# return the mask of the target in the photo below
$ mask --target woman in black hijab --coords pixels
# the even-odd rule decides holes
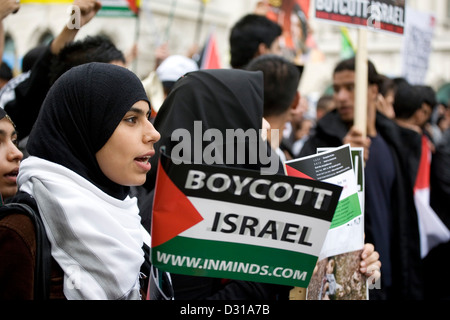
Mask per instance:
[[[278,171],[282,169],[279,159],[260,135],[263,121],[263,81],[262,72],[254,72],[232,69],[223,69],[219,70],[203,70],[187,74],[177,82],[160,109],[155,119],[154,126],[161,134],[161,139],[155,146],[155,151],[159,154],[161,146],[174,161],[182,161],[186,163],[204,163],[244,168],[252,170],[263,170],[271,165]],[[269,284],[232,280],[171,274],[176,299],[236,299],[240,300],[251,299],[273,299],[281,294],[287,299],[289,287]],[[157,170],[152,171],[146,183],[148,188],[153,189]],[[243,139],[227,139],[227,130],[234,132]],[[208,130],[215,130],[215,138],[220,136],[224,139],[208,139]],[[178,148],[183,144],[188,145],[185,139],[192,141],[189,148]],[[153,168],[157,165],[158,157],[154,156],[151,161]],[[220,152],[208,158],[211,148]],[[232,152],[233,158],[226,158]],[[200,139],[203,145],[197,145]]]
[[[150,169],[149,159],[154,155],[153,144],[161,137],[149,120],[150,104],[140,81],[134,74],[125,68],[105,63],[90,63],[71,69],[58,79],[47,95],[36,123],[31,133],[27,147],[30,157],[23,161],[18,178],[19,190],[32,196],[35,200],[51,245],[51,253],[58,270],[64,274],[63,291],[66,299],[140,299],[140,271],[144,261],[143,244],[149,242],[149,235],[141,225],[136,199],[128,196],[130,186],[143,184]],[[57,288],[52,287],[52,294],[57,296]]]
[[[158,155],[160,147],[164,147],[166,153],[186,163],[204,163],[237,167],[254,170],[271,170],[270,174],[283,173],[282,167],[278,157],[272,153],[268,143],[261,138],[263,118],[263,83],[262,72],[252,72],[234,69],[221,69],[217,70],[204,70],[189,73],[180,79],[161,107],[154,122],[155,128],[159,128],[161,139],[155,146],[155,150]],[[149,190],[153,190],[156,172],[149,172],[150,177],[145,184]],[[186,133],[191,139],[190,152],[179,152],[188,150],[180,145],[188,146],[183,139]],[[153,166],[157,164],[158,156],[151,160]],[[220,154],[211,154],[208,150],[218,150]],[[211,130],[216,130],[210,139]],[[224,139],[213,139],[218,136]]]

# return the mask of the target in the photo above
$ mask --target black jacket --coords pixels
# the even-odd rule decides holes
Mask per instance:
[[[51,62],[54,56],[51,52],[49,44],[41,54],[33,66],[29,77],[15,87],[15,98],[7,103],[4,108],[5,110],[15,123],[17,131],[21,139],[22,139],[28,136],[36,120],[44,100],[51,85],[50,83],[49,76]]]
[[[450,207],[448,204],[448,200],[450,196],[450,129],[447,129],[444,133],[442,141],[436,146],[436,151],[433,156],[432,160],[431,177],[431,192],[430,199],[432,207],[449,229],[450,227]]]

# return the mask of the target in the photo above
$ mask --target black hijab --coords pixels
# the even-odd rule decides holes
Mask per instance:
[[[257,133],[262,126],[263,108],[263,74],[259,71],[253,72],[235,69],[217,69],[213,70],[202,70],[189,73],[177,81],[172,91],[168,96],[161,107],[155,119],[154,126],[161,133],[161,138],[155,146],[156,155],[151,159],[153,168],[156,168],[161,146],[165,147],[165,152],[169,155],[173,148],[180,141],[172,141],[171,136],[174,130],[182,128],[190,132],[193,141],[194,127],[194,121],[202,121],[202,135],[206,130],[214,128],[220,130],[224,138],[226,134],[226,129],[241,129],[245,131],[253,128]],[[262,165],[258,158],[258,163],[248,161],[244,164],[232,164],[232,166],[256,170],[260,169]],[[145,185],[148,190],[153,190],[156,174],[156,170],[151,171]],[[248,153],[250,144],[260,142],[256,141],[247,141],[245,148]],[[203,151],[208,143],[203,141]],[[194,143],[191,143],[192,149],[191,155],[193,155]],[[265,152],[271,152],[264,144]],[[235,154],[238,146],[234,145]],[[190,162],[194,162],[193,157]]]
[[[215,70],[202,70],[189,73],[177,81],[174,88],[165,100],[156,117],[154,124],[155,128],[160,132],[161,138],[155,146],[156,155],[152,159],[152,167],[156,168],[160,147],[164,145],[166,154],[170,156],[173,149],[179,142],[170,140],[174,130],[182,128],[193,134],[194,121],[202,121],[202,136],[207,129],[218,129],[224,137],[227,129],[242,129],[245,133],[249,128],[258,133],[254,142],[250,137],[245,143],[245,153],[255,152],[254,144],[258,143],[258,151],[270,153],[270,147],[266,142],[262,142],[259,133],[262,126],[263,108],[263,75],[261,71],[254,72],[235,69],[219,69]],[[282,287],[277,285],[239,281],[231,281],[224,289],[221,278],[200,277],[172,274],[172,279],[175,292],[175,299],[270,299],[276,294],[288,295],[283,291],[291,290],[291,287]],[[245,163],[224,163],[223,165],[252,170],[258,170],[265,166],[258,155],[256,163],[246,158]],[[233,148],[235,155],[240,143],[224,140],[224,143],[228,142],[226,149]],[[155,183],[156,170],[152,170],[147,180],[151,184]],[[207,147],[208,142],[202,141],[202,152]],[[191,162],[195,163],[195,159],[190,158]],[[151,191],[154,185],[149,185]],[[280,161],[276,155],[275,160]]]
[[[149,102],[141,82],[135,74],[123,67],[105,63],[94,62],[72,68],[60,77],[51,88],[44,102],[38,118],[32,130],[27,146],[27,150],[31,156],[35,156],[61,165],[75,172],[86,179],[111,196],[123,200],[129,192],[129,187],[118,185],[107,178],[102,172],[97,162],[95,155],[107,142],[124,116],[136,102],[143,100]]]

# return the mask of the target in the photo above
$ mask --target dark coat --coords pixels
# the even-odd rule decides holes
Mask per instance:
[[[448,204],[448,200],[450,196],[450,129],[447,129],[444,133],[442,141],[436,146],[436,152],[433,154],[431,172],[431,192],[430,199],[432,207],[449,229],[450,227],[450,207]]]
[[[51,85],[49,79],[51,63],[54,56],[51,52],[49,44],[42,52],[33,66],[32,71],[29,77],[14,88],[15,94],[15,98],[7,103],[4,108],[5,110],[15,123],[17,132],[19,132],[21,138],[28,136],[38,116],[42,104]]]
[[[9,300],[34,300],[34,279],[36,256],[36,236],[34,224],[29,217],[22,214],[15,214],[13,213],[0,220],[0,301]],[[51,258],[51,265],[49,291],[49,299],[54,300],[66,300],[63,291],[64,272],[58,264],[55,259]],[[6,202],[18,202],[25,203],[38,212],[38,208],[35,200],[25,193],[21,192]],[[141,297],[145,301],[147,292],[148,278],[146,278],[141,289]],[[145,275],[149,274],[148,265],[144,264],[141,270]],[[146,261],[150,261],[148,257]]]
[[[36,255],[36,235],[34,225],[28,216],[21,214],[12,214],[0,220],[0,300],[34,300],[34,278]],[[49,299],[65,299],[63,292],[63,281],[64,275],[62,270],[53,258],[51,262],[50,287]],[[37,205],[33,198],[20,196],[20,201],[29,205],[37,212]],[[19,200],[18,196],[7,200],[12,201]]]
[[[430,200],[432,208],[448,228],[450,228],[450,208],[449,204],[450,192],[450,129],[447,129],[444,133],[442,141],[436,147],[436,151],[433,155],[431,169],[431,185]],[[445,266],[450,264],[450,242],[440,244],[432,249],[424,260],[425,288],[425,299],[439,300],[440,299],[450,300],[450,294],[447,289],[450,285],[450,279],[447,277],[442,277],[436,270],[436,266]]]

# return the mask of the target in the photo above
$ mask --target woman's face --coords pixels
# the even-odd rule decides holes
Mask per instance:
[[[23,157],[22,153],[17,146],[17,135],[14,126],[7,118],[0,119],[0,192],[4,200],[5,199],[14,196],[17,192],[17,177],[19,170],[19,164]]]
[[[145,182],[147,174],[151,167],[149,160],[154,154],[154,144],[160,139],[160,135],[149,121],[150,111],[148,103],[144,101],[137,101],[125,115],[107,142],[96,154],[97,161],[102,171],[111,181],[124,186],[134,186],[141,185]]]

